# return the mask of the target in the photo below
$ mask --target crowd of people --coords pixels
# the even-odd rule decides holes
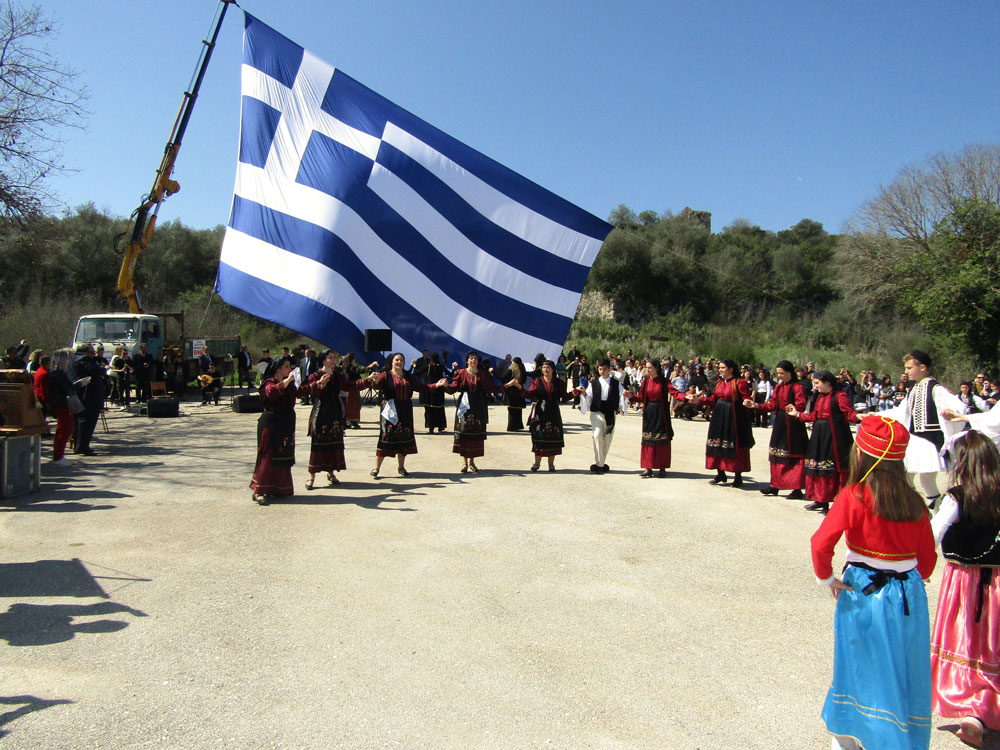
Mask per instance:
[[[742,485],[757,429],[769,429],[769,483],[759,490],[769,496],[783,490],[825,516],[812,539],[813,570],[836,600],[833,678],[822,713],[836,749],[929,747],[932,713],[957,720],[956,735],[971,746],[982,746],[986,729],[1000,730],[1000,578],[992,573],[1000,564],[1000,414],[992,379],[980,372],[953,393],[934,378],[932,357],[916,349],[905,356],[899,379],[862,372],[859,381],[844,367],[837,373],[783,360],[770,369],[731,361],[600,355],[593,364],[575,348],[555,361],[539,354],[528,368],[518,356],[493,363],[470,351],[461,363],[428,351],[409,363],[397,352],[382,366],[359,367],[351,355],[301,348],[297,356],[287,349],[273,359],[266,349],[258,362],[263,412],[259,420],[257,456],[251,485],[253,500],[262,505],[294,493],[296,405],[304,401],[310,407],[307,433],[311,441],[306,490],[314,490],[317,474],[337,485],[336,472],[345,470],[344,435],[360,419],[359,392],[370,389],[379,396],[379,436],[371,478],[378,481],[385,458],[396,458],[396,473],[407,478],[406,457],[417,452],[413,394],[419,394],[427,432],[446,428],[444,394],[455,394],[452,452],[461,458],[460,473],[479,473],[476,460],[485,455],[491,398],[507,406],[509,433],[528,429],[534,461],[527,469],[538,472],[544,458],[550,472],[565,446],[561,405],[580,410],[591,422],[595,475],[611,471],[606,461],[617,420],[631,408],[641,411],[640,477],[665,476],[671,462],[672,418],[706,418],[705,464],[715,485]],[[71,429],[77,453],[86,454],[111,372],[122,371],[91,346],[28,357],[26,341],[8,351],[7,366],[33,370],[37,395],[58,420],[53,455],[59,463]],[[932,629],[924,584],[936,567],[938,547],[947,561]],[[845,537],[848,561],[840,578],[832,570],[834,548]],[[238,368],[249,376],[252,359],[245,347]],[[939,491],[938,477],[950,477],[946,491]],[[202,370],[215,367],[209,355]]]

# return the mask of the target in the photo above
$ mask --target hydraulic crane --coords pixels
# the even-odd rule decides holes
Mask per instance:
[[[143,313],[138,291],[134,283],[134,273],[137,260],[142,251],[148,246],[162,201],[180,190],[180,185],[172,177],[175,162],[191,115],[226,12],[230,4],[235,4],[235,0],[221,0],[209,39],[203,40],[203,45],[189,91],[185,93],[151,190],[143,199],[142,203],[131,215],[129,228],[121,237],[129,236],[123,252],[123,259],[116,287],[128,301],[130,313]]]

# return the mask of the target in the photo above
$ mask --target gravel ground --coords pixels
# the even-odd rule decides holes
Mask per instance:
[[[252,503],[248,485],[255,457],[255,415],[189,403],[181,418],[156,420],[115,412],[94,443],[99,454],[65,469],[44,465],[42,492],[0,504],[0,652],[0,727],[4,748],[825,748],[830,746],[819,714],[831,674],[833,601],[812,577],[808,541],[820,518],[795,501],[761,495],[752,481],[745,489],[709,486],[703,460],[705,422],[675,422],[673,467],[667,479],[638,478],[640,418],[631,414],[620,421],[606,475],[592,476],[589,422],[564,405],[568,446],[555,473],[532,474],[528,435],[491,432],[479,475],[460,475],[449,435],[420,435],[404,480],[387,459],[381,480],[371,480],[378,411],[365,406],[361,429],[347,432],[347,463],[340,487],[305,492],[308,407],[298,407],[297,495],[265,508]],[[767,430],[757,430],[750,479],[767,482]],[[932,748],[960,747],[949,732],[934,730]],[[490,427],[505,428],[505,410],[493,407]],[[927,588],[933,611],[939,575]]]

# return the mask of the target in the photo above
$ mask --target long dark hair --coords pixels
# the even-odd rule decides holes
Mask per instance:
[[[880,460],[854,447],[851,451],[848,485],[867,486],[872,493],[875,514],[891,521],[915,521],[928,514],[924,501],[913,487],[901,460]]]
[[[961,487],[964,495],[962,510],[973,522],[984,525],[1000,525],[1000,452],[992,441],[977,431],[971,430],[956,441],[953,451],[956,460],[952,473],[953,483]]]

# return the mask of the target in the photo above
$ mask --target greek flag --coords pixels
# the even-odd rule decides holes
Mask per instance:
[[[230,304],[299,332],[340,351],[364,351],[364,329],[392,329],[395,348],[410,360],[426,347],[462,362],[468,349],[499,359],[508,353],[530,358],[540,351],[553,359],[561,351],[592,264],[611,226],[447,135],[370,90],[245,13],[241,132],[233,205],[222,248],[216,291]]]

